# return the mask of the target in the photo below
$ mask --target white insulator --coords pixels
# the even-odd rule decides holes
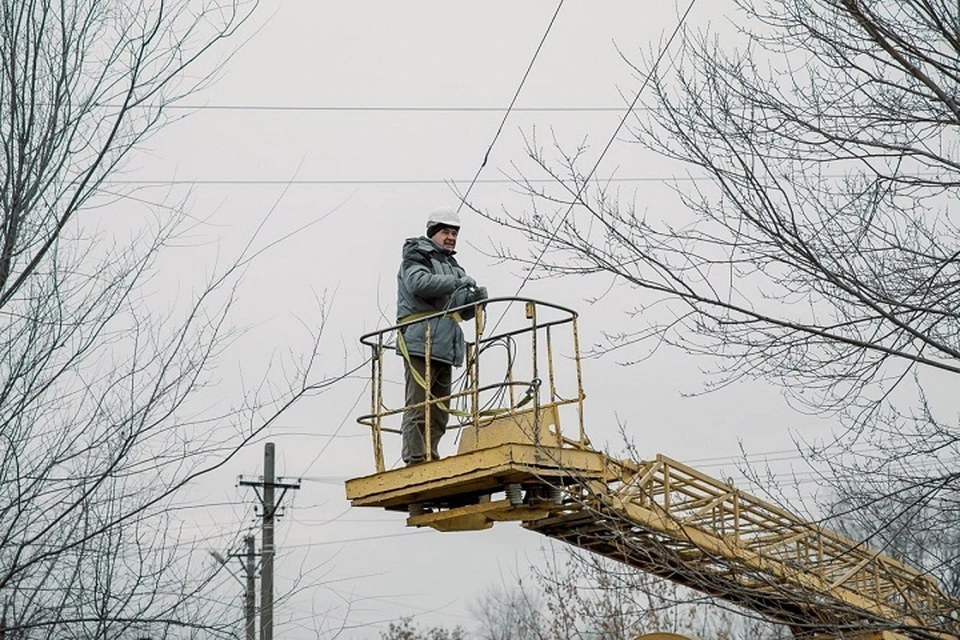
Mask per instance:
[[[511,483],[506,485],[505,490],[506,496],[512,506],[516,506],[521,505],[523,501],[521,485],[518,483]]]

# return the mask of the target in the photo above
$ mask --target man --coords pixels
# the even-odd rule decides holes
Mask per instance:
[[[454,257],[460,226],[459,214],[453,208],[440,208],[430,213],[426,226],[426,235],[407,239],[403,245],[402,260],[398,274],[397,319],[401,323],[486,299],[487,291],[468,276]],[[465,338],[458,322],[474,317],[473,308],[405,326],[399,339],[405,347],[400,349],[405,359],[405,407],[425,402],[428,386],[430,399],[443,398],[451,394],[452,368],[462,366],[465,355]],[[402,459],[407,466],[428,460],[425,442],[425,406],[405,410],[402,421]],[[445,431],[449,415],[445,409],[451,400],[430,406],[430,459],[438,459],[437,445]],[[430,370],[429,381],[426,374],[427,327],[429,323]]]

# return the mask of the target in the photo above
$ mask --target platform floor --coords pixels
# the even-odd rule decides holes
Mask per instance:
[[[352,505],[384,508],[390,510],[407,511],[411,504],[424,505],[437,509],[449,509],[480,503],[512,483],[526,487],[536,485],[565,486],[574,482],[603,479],[607,469],[602,453],[581,449],[539,446],[531,444],[508,443],[499,446],[459,454],[438,460],[348,480],[346,484],[346,494]]]

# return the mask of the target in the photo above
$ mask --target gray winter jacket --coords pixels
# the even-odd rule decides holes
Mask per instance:
[[[426,312],[437,312],[486,299],[486,290],[468,288],[461,280],[467,275],[452,254],[443,249],[429,238],[423,236],[416,238],[408,238],[403,245],[401,265],[398,272],[397,318],[399,323],[409,316]],[[431,359],[458,366],[463,364],[465,356],[465,341],[462,329],[452,315],[430,320]],[[419,322],[406,327],[402,332],[409,354],[425,357],[426,345],[426,322]],[[460,312],[462,319],[469,319],[474,316],[473,309],[466,309]]]

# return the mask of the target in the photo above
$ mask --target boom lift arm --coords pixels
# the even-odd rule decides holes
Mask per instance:
[[[863,640],[960,640],[960,602],[943,593],[931,576],[660,454],[647,461],[617,460],[591,448],[583,430],[583,395],[575,311],[527,299],[492,299],[485,307],[507,306],[501,321],[515,304],[525,309],[520,329],[485,332],[483,305],[477,312],[465,387],[448,398],[427,399],[448,408],[462,398],[464,422],[457,455],[411,467],[385,469],[382,434],[393,432],[384,421],[408,408],[387,410],[382,393],[393,327],[362,337],[373,350],[372,412],[359,420],[372,429],[376,473],[347,481],[347,496],[353,504],[409,512],[408,526],[428,526],[440,531],[485,529],[500,521],[520,521],[525,528],[621,562],[735,604],[790,627],[798,639],[856,638]],[[481,361],[499,375],[504,371],[489,355],[500,342],[508,343],[502,358],[507,372],[495,383],[481,384]],[[571,393],[560,385],[558,360],[573,364]],[[573,414],[577,428],[573,438],[560,431],[560,415]],[[532,407],[517,401],[516,389],[534,390]],[[565,329],[570,333],[564,342],[558,334]],[[558,355],[562,342],[569,352]],[[523,350],[530,359],[516,357]]]

